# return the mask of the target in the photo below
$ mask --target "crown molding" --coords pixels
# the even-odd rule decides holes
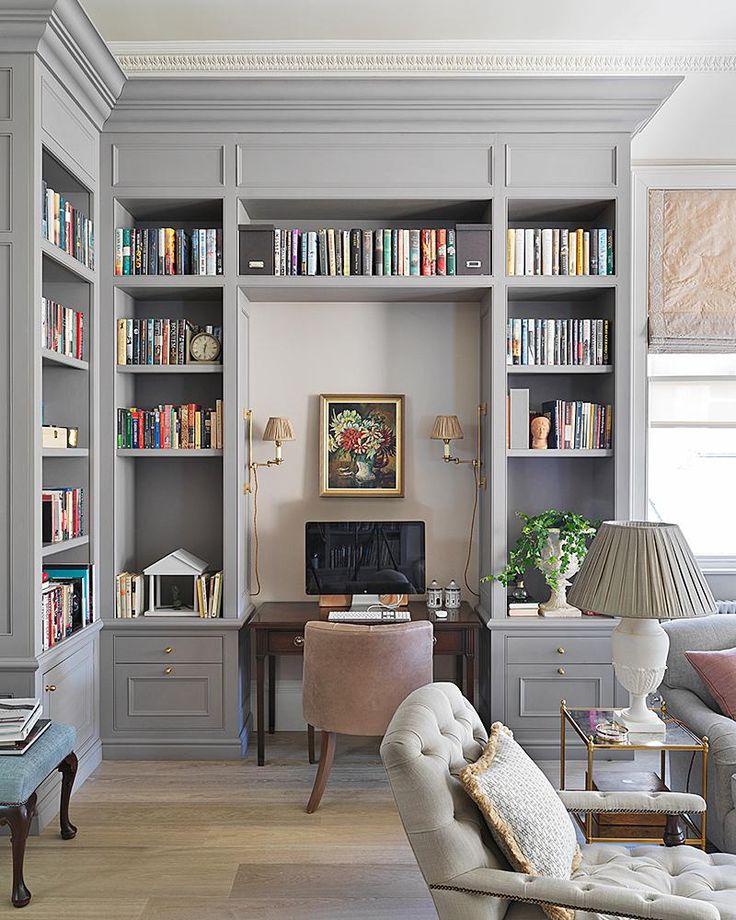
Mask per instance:
[[[128,77],[291,75],[352,76],[383,74],[387,75],[514,74],[680,74],[694,72],[736,72],[736,42],[635,42],[591,41],[504,41],[484,42],[460,41],[382,41],[180,42],[110,42],[109,47]]]

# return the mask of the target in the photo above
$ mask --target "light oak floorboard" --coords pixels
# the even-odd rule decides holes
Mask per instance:
[[[257,768],[253,751],[241,762],[104,762],[71,801],[71,818],[80,830],[74,841],[61,841],[56,822],[28,842],[25,876],[34,898],[21,914],[25,920],[252,920],[437,920],[436,914],[399,820],[374,739],[339,739],[335,765],[319,811],[310,817],[305,811],[317,766],[307,764],[306,734],[282,733],[268,737],[267,766]],[[0,918],[21,916],[10,904],[10,842],[4,837],[0,841]]]

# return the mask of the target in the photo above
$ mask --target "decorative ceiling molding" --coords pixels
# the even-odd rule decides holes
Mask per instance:
[[[471,42],[459,41],[437,42],[350,42],[330,41],[284,42],[110,42],[109,47],[128,77],[189,76],[335,75],[404,75],[495,74],[680,74],[696,72],[736,72],[736,42],[566,42],[544,41]]]

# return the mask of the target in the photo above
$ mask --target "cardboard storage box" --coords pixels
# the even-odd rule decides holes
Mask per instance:
[[[491,275],[491,224],[457,224],[456,229],[456,271],[458,275]]]
[[[239,275],[274,275],[274,225],[268,224],[249,224],[247,225],[239,225]]]

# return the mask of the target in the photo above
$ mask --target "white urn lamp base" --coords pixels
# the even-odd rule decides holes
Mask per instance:
[[[669,638],[657,619],[622,618],[612,635],[612,655],[614,668],[617,679],[630,694],[630,707],[616,712],[616,718],[633,733],[640,733],[664,735],[665,725],[661,718],[646,706],[646,696],[658,689],[664,676],[669,646]]]

